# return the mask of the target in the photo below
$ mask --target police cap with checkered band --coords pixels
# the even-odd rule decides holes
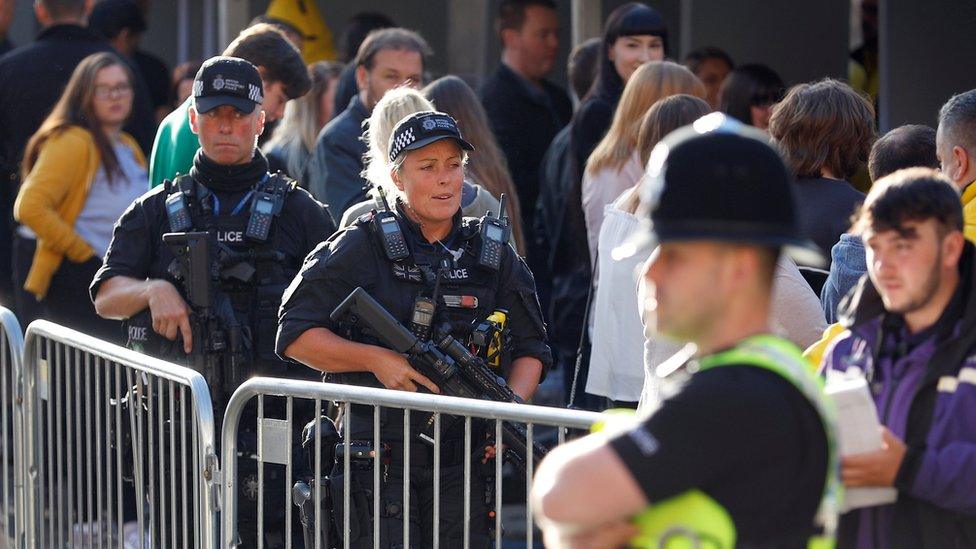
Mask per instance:
[[[389,160],[392,164],[402,152],[419,149],[440,140],[447,139],[454,139],[463,150],[473,151],[474,147],[463,138],[455,120],[449,115],[441,112],[433,111],[421,111],[408,116],[397,123],[390,137],[389,144]]]
[[[260,74],[255,66],[246,60],[224,56],[218,56],[206,60],[198,71],[193,82],[193,98],[195,110],[199,113],[204,113],[221,106],[228,105],[243,113],[250,114],[263,103],[263,86]]]

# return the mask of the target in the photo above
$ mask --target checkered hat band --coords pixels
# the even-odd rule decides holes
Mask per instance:
[[[406,147],[413,143],[416,139],[414,135],[414,128],[411,127],[398,134],[394,139],[393,146],[391,147],[389,159],[391,163],[394,161]]]
[[[248,84],[248,98],[252,101],[258,104],[263,103],[263,97],[262,90],[260,87],[253,84]]]

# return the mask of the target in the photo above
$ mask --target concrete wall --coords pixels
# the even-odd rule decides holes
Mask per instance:
[[[144,36],[142,46],[145,50],[155,54],[171,66],[186,59],[180,59],[178,48],[178,39],[180,34],[179,5],[184,3],[187,8],[187,21],[189,25],[185,30],[188,40],[187,59],[198,58],[210,55],[216,45],[216,37],[213,36],[213,47],[207,52],[204,47],[205,38],[203,13],[208,5],[213,6],[215,15],[216,0],[155,0],[150,2],[149,28]],[[10,38],[17,45],[23,45],[32,42],[38,32],[39,27],[33,13],[33,0],[17,0],[14,19],[10,31]]]
[[[955,0],[882,0],[881,5],[880,63],[882,100],[879,105],[881,130],[909,123],[926,124],[935,127],[940,106],[953,94],[976,88],[976,49],[973,32],[976,27],[976,2]]]
[[[725,0],[684,0],[682,7],[683,26],[691,35],[684,37],[685,50],[682,55],[693,49],[708,45],[720,47],[726,50],[738,64],[760,62],[769,65],[789,84],[797,83],[827,76],[845,78],[847,71],[849,20],[849,0],[823,0],[809,1],[753,0],[729,2]]]
[[[201,0],[153,0],[150,5],[150,12],[148,18],[148,29],[142,40],[142,48],[160,57],[171,67],[186,60],[206,58],[216,53],[215,2],[205,2]],[[185,32],[187,39],[187,49],[184,53],[179,50],[180,35]],[[209,34],[206,29],[204,14],[208,7],[212,12],[214,19],[205,21],[211,25]],[[186,6],[185,20],[180,19],[180,5]],[[208,33],[212,42],[205,45],[205,37]],[[180,30],[184,23],[188,26],[184,30]]]
[[[789,3],[788,9],[778,0],[650,0],[650,4],[661,12],[669,28],[669,56],[678,60],[693,48],[711,44],[726,48],[738,62],[762,61],[772,66],[789,82],[797,82],[827,75],[843,76],[846,72],[849,0],[823,0]],[[492,20],[500,0],[317,0],[321,12],[337,39],[348,18],[357,12],[371,10],[386,12],[400,25],[421,31],[436,53],[430,67],[435,77],[451,71],[476,84],[484,73],[492,70],[498,63],[499,47]],[[143,41],[145,49],[158,55],[171,65],[188,58],[204,57],[218,50],[215,29],[205,34],[205,13],[209,10],[216,17],[216,0],[153,0],[151,4],[150,27]],[[561,1],[559,5],[562,51],[552,78],[559,83],[565,83],[565,62],[571,48],[570,1]],[[29,0],[19,0],[12,35],[15,43],[22,44],[31,41],[37,30]],[[925,9],[911,0],[890,0],[904,6],[905,15],[896,21],[911,21],[924,14],[932,21],[937,21],[941,11]],[[187,52],[179,52],[180,5],[187,6]],[[249,0],[246,19],[265,11],[270,0]],[[604,17],[627,0],[602,0],[600,9]],[[957,0],[931,0],[949,5]],[[204,38],[209,34],[211,42],[208,48]]]

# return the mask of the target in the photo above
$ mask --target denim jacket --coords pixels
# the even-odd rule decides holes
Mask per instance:
[[[831,248],[831,263],[828,277],[821,291],[820,297],[827,323],[832,324],[837,322],[837,310],[841,300],[850,290],[856,286],[859,280],[866,272],[865,248],[860,237],[846,233],[841,235],[839,241]]]

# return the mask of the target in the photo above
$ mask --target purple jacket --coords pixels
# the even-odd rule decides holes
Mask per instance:
[[[856,366],[866,373],[870,382],[880,421],[909,446],[895,482],[899,495],[895,504],[853,511],[842,517],[837,547],[885,549],[891,547],[933,548],[976,547],[976,290],[976,279],[973,275],[974,247],[967,243],[960,265],[961,281],[956,293],[940,319],[933,327],[919,334],[908,334],[899,316],[887,314],[876,291],[866,275],[841,306],[840,322],[850,328],[824,357],[823,369],[843,371]]]

